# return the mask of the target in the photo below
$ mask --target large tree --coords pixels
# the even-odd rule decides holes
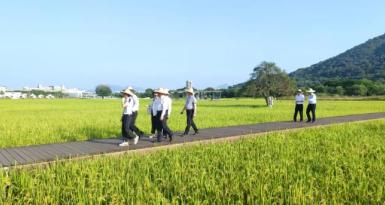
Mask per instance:
[[[97,95],[102,97],[104,100],[104,97],[109,96],[111,96],[112,92],[111,88],[109,86],[105,85],[98,85],[95,90],[95,91]]]
[[[280,68],[273,62],[266,62],[264,61],[253,69],[253,73],[251,74],[251,78],[248,84],[248,88],[249,92],[252,92],[254,96],[260,96],[265,98],[267,104],[267,100],[269,96],[276,97],[287,96],[292,94],[294,90],[295,86],[294,85],[294,81],[290,79],[286,72]]]

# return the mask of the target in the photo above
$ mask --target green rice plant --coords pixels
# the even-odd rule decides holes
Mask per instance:
[[[27,100],[0,100],[0,147],[10,147],[26,145],[42,144],[81,140],[96,138],[120,137],[120,125],[121,109],[119,100],[95,100],[73,99],[57,99],[53,100],[41,99],[29,99]],[[278,100],[272,109],[266,107],[263,99],[224,99],[215,101],[205,100],[199,100],[196,122],[199,128],[208,128],[276,121],[292,120],[294,108],[293,101],[283,100]],[[320,100],[317,106],[317,116],[321,118],[324,117],[385,111],[385,101],[324,101]],[[173,112],[169,122],[172,129],[176,131],[183,131],[186,124],[186,120],[185,115],[179,114],[184,102],[183,100],[174,100],[173,107]],[[148,100],[141,100],[141,105],[139,115],[137,122],[137,126],[149,134],[150,129],[150,117],[146,112],[146,108],[150,101]]]
[[[129,154],[118,156],[106,156],[93,159],[67,162],[59,162],[46,166],[29,169],[17,169],[8,171],[0,170],[0,185],[8,187],[3,189],[3,195],[0,200],[4,204],[383,204],[385,200],[385,140],[384,136],[385,120],[343,124],[326,127],[313,128],[288,132],[277,132],[258,137],[248,136],[238,141],[213,144],[188,146],[170,150],[165,150],[147,154]]]

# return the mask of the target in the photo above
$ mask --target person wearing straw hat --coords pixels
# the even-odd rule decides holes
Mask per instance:
[[[130,126],[130,128],[134,133],[140,137],[141,137],[145,134],[136,126],[136,120],[138,116],[139,106],[139,99],[135,94],[132,87],[128,87],[127,89],[131,91],[132,95],[129,97],[132,99],[133,103],[133,109],[132,118]]]
[[[295,107],[295,111],[294,115],[293,120],[295,123],[297,120],[297,115],[299,112],[300,116],[300,122],[304,121],[303,120],[303,104],[305,100],[305,95],[304,97],[303,93],[301,89],[299,89],[298,88],[297,93],[295,97],[295,103],[296,103]]]
[[[194,134],[198,134],[198,129],[194,121],[194,117],[196,116],[197,110],[197,100],[194,95],[194,91],[193,88],[189,88],[185,90],[185,91],[187,95],[186,101],[181,113],[182,115],[184,112],[184,110],[186,110],[187,124],[187,125],[184,132],[181,136],[188,135],[189,132],[191,127],[192,126],[195,132]]]
[[[159,122],[157,133],[157,141],[160,142],[161,140],[162,130],[163,128],[163,132],[169,137],[169,141],[171,142],[173,137],[173,133],[169,127],[168,126],[168,120],[171,114],[172,108],[172,101],[170,97],[169,98],[169,93],[168,89],[162,89],[162,88],[156,91],[160,94],[161,106],[162,110],[160,111],[158,111],[157,117],[158,117],[160,124]]]
[[[157,119],[157,112],[162,110],[161,105],[161,103],[159,95],[158,90],[154,90],[153,93],[153,97],[152,101],[148,107],[148,112],[151,116],[151,134],[153,134],[149,136],[149,138],[153,138],[155,136],[155,132],[159,123]]]
[[[306,110],[307,120],[308,118],[307,122],[312,122],[313,124],[316,120],[316,95],[314,94],[315,92],[316,91],[311,88],[310,87],[308,91],[305,91],[309,94],[308,97],[308,105]],[[312,115],[312,117],[310,117],[310,116],[310,111]]]
[[[123,97],[122,102],[123,112],[121,122],[122,120],[122,132],[123,142],[118,145],[121,146],[127,146],[129,145],[128,140],[134,140],[134,144],[138,144],[139,137],[135,135],[134,134],[130,128],[131,122],[133,118],[132,119],[133,107],[133,102],[132,98],[129,97],[133,95],[133,94],[130,89],[125,89],[127,90],[122,91]]]

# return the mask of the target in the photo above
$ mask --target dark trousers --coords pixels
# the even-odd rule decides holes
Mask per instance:
[[[143,133],[136,125],[136,121],[138,114],[137,110],[136,112],[133,112],[132,117],[131,123],[130,125],[130,129],[134,132],[135,132],[136,135],[141,136],[143,135]]]
[[[186,110],[187,124],[187,126],[186,126],[184,134],[188,134],[190,130],[191,125],[196,133],[197,131],[198,133],[198,129],[195,124],[194,119],[194,114],[195,110],[193,109],[189,110]]]
[[[157,124],[156,126],[156,116],[153,116],[153,114],[151,111],[151,134],[155,134]]]
[[[315,114],[316,108],[316,104],[308,104],[306,111],[306,115],[307,115],[308,122],[312,121],[312,122],[316,121],[316,112]],[[312,113],[312,117],[310,117],[310,112]]]
[[[133,118],[132,119],[132,115],[123,115],[121,120],[122,124],[122,130],[121,128],[122,136],[123,138],[128,139],[133,139],[135,136],[131,129],[130,128],[131,123]]]
[[[293,117],[294,121],[297,121],[297,115],[299,112],[300,116],[300,121],[303,121],[303,104],[296,104],[295,108],[294,119]]]
[[[168,121],[168,117],[167,116],[168,112],[167,110],[165,116],[163,120],[160,120],[162,111],[158,111],[157,114],[157,119],[156,117],[157,123],[157,137],[158,141],[161,141],[161,134],[163,129],[163,134],[168,135],[170,138],[171,139],[173,135],[173,133],[169,127],[167,121]]]

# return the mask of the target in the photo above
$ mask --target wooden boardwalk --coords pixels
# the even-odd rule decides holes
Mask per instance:
[[[118,144],[122,141],[119,139],[94,139],[85,141],[51,144],[0,149],[0,161],[1,167],[10,167],[14,166],[35,164],[73,158],[77,158],[103,154],[112,153],[126,152],[130,150],[138,150],[173,145],[187,143],[196,141],[200,141],[237,136],[270,132],[275,131],[291,129],[311,127],[333,124],[385,118],[385,112],[383,113],[375,113],[355,115],[332,117],[319,119],[316,123],[307,123],[303,122],[299,123],[289,122],[272,122],[249,125],[235,126],[220,128],[201,129],[199,135],[191,135],[184,137],[179,137],[178,133],[176,133],[172,142],[170,144],[167,139],[160,143],[153,143],[157,139],[142,138],[137,145],[131,145],[129,147],[119,147]]]

